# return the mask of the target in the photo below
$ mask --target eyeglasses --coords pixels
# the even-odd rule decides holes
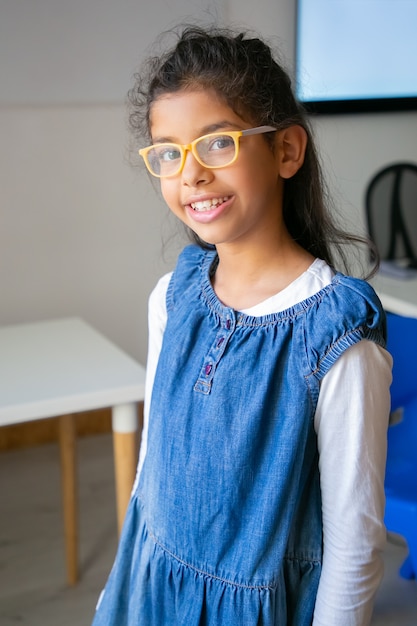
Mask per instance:
[[[187,151],[191,152],[196,160],[204,167],[210,169],[221,168],[233,164],[239,155],[239,141],[240,137],[276,131],[275,127],[267,126],[258,127],[242,130],[211,133],[198,138],[189,144],[184,145],[173,143],[158,143],[139,150],[139,154],[143,157],[147,168],[152,175],[159,178],[172,177],[180,173],[184,167]]]

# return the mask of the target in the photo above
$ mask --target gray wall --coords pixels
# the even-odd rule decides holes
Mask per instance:
[[[124,100],[133,73],[158,33],[178,21],[218,22],[253,28],[281,49],[284,61],[291,70],[293,59],[295,9],[293,0],[257,0],[255,9],[250,0],[155,0],[151,3],[129,0],[18,0],[0,0],[0,325],[71,315],[82,316],[133,356],[145,363],[147,338],[146,313],[148,295],[158,277],[170,268],[184,240],[143,170],[134,170],[127,164],[127,135]],[[417,160],[417,113],[407,113],[319,118],[314,123],[329,181],[345,221],[363,229],[363,193],[367,180],[379,166],[396,159]]]

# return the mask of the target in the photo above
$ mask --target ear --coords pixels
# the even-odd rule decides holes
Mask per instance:
[[[278,149],[279,173],[282,178],[287,179],[295,175],[303,164],[307,142],[307,134],[304,128],[298,125],[294,125],[278,133]]]

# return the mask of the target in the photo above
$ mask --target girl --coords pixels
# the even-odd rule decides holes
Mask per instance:
[[[151,145],[139,150],[150,173],[159,179],[163,197],[174,214],[194,233],[196,244],[185,248],[173,273],[162,278],[150,298],[146,418],[138,472],[115,563],[97,608],[94,626],[255,626],[290,625],[364,626],[370,622],[374,595],[382,576],[381,552],[384,546],[384,480],[391,360],[384,348],[384,313],[369,284],[336,272],[330,246],[344,241],[325,209],[318,162],[307,123],[292,94],[288,76],[273,59],[269,47],[259,40],[225,32],[186,28],[173,49],[151,63],[149,82],[138,81],[131,93],[131,126],[138,132],[146,125]]]

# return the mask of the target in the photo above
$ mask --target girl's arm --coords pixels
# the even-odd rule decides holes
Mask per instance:
[[[172,273],[165,275],[161,278],[152,292],[149,299],[148,310],[148,352],[146,370],[144,417],[141,441],[138,469],[136,481],[137,482],[146,454],[149,417],[149,408],[155,374],[157,366],[167,319],[166,302],[166,293]]]
[[[365,626],[370,623],[375,593],[383,576],[382,553],[387,539],[383,521],[385,504],[384,485],[388,423],[390,407],[389,387],[391,382],[392,359],[388,352],[372,342],[363,340],[347,350],[333,366],[322,382],[315,420],[318,439],[320,476],[322,496],[324,542],[323,563],[313,622],[314,626]]]

